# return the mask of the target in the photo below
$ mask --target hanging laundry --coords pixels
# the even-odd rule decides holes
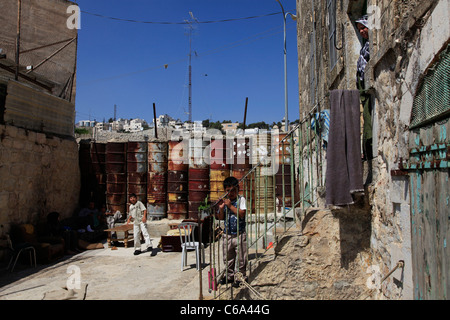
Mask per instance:
[[[327,148],[329,131],[330,121],[330,111],[331,110],[327,109],[315,114],[311,121],[311,129],[316,132],[316,134],[320,136],[324,142],[323,144],[323,148],[325,149]]]
[[[359,90],[333,90],[330,94],[330,102],[331,110],[329,140],[327,154],[326,191],[326,205],[345,205],[353,203],[352,193],[364,191],[363,180],[361,154],[360,121],[360,113]]]

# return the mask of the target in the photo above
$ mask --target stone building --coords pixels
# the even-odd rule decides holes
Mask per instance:
[[[62,218],[70,216],[74,213],[78,204],[80,188],[80,176],[78,160],[78,146],[74,138],[77,29],[70,27],[72,12],[69,8],[74,2],[63,0],[21,1],[12,0],[2,0],[0,4],[0,23],[2,30],[0,37],[0,47],[4,55],[0,60],[0,224],[4,227],[2,231],[8,231],[10,224],[35,223],[52,211],[58,211]]]
[[[355,203],[342,207],[325,205],[327,160],[327,151],[317,137],[301,140],[299,162],[304,180],[300,182],[304,227],[309,230],[305,217],[319,211],[318,217],[326,217],[323,223],[336,224],[340,233],[333,238],[329,235],[323,239],[331,243],[340,242],[340,246],[327,246],[327,259],[340,250],[336,276],[345,280],[345,287],[356,287],[358,294],[341,295],[342,282],[335,278],[332,283],[319,282],[314,284],[315,297],[390,299],[448,299],[450,290],[450,256],[447,241],[450,233],[447,207],[450,187],[448,180],[449,128],[449,67],[450,0],[431,1],[369,0],[297,0],[297,13],[300,120],[308,124],[302,128],[303,135],[309,135],[310,122],[316,113],[331,109],[330,94],[333,90],[356,90],[357,61],[363,42],[354,20],[368,13],[370,59],[366,67],[364,88],[372,97],[372,144],[373,158],[363,162],[364,193],[354,196]],[[302,275],[317,271],[310,262],[299,258]],[[345,256],[344,248],[350,244],[354,253]],[[315,253],[308,245],[300,245],[304,252]],[[352,269],[354,282],[347,279]],[[361,106],[361,133],[364,125]],[[334,285],[334,292],[323,293]],[[311,144],[315,144],[312,152],[307,152]],[[312,205],[318,210],[306,209]],[[324,268],[319,262],[315,268]],[[299,298],[311,297],[306,293]],[[321,229],[325,233],[330,225]]]

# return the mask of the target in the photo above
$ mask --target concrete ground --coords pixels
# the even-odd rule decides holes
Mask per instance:
[[[163,252],[156,248],[160,240],[160,236],[152,237],[152,228],[149,228],[153,246],[156,256],[151,256],[148,252],[135,256],[133,246],[126,248],[118,245],[117,250],[109,249],[105,239],[103,249],[88,250],[72,256],[67,255],[55,263],[46,265],[39,265],[35,268],[24,263],[18,264],[12,273],[6,270],[6,266],[2,268],[0,279],[0,300],[65,300],[69,299],[102,300],[199,300],[200,294],[199,272],[196,268],[195,251],[188,251],[188,265],[181,272],[181,252]],[[205,249],[206,261],[202,273],[203,299],[213,299],[214,293],[208,293],[209,252],[210,246]],[[78,274],[80,281],[79,289],[69,290],[74,284]]]

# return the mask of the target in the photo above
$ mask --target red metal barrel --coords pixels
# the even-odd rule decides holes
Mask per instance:
[[[212,139],[209,146],[210,164],[210,170],[230,170],[231,166],[233,162],[233,140],[229,139]]]
[[[147,207],[149,216],[161,218],[166,216],[167,200],[166,196],[167,194],[167,179],[168,157],[168,142],[148,142],[148,173],[147,196],[148,200]]]
[[[127,163],[126,159],[127,149],[127,142],[108,142],[106,145],[106,172],[107,176],[106,181],[106,199],[107,209],[113,212],[118,211],[126,214],[127,192],[127,184],[126,167]]]
[[[189,191],[188,195],[189,203],[189,218],[197,219],[198,215],[198,209],[201,204],[204,203],[206,198],[209,197],[210,188],[209,173],[210,170],[209,167],[203,168],[193,168],[189,167]]]

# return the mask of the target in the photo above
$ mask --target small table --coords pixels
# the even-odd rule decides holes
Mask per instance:
[[[133,239],[133,234],[129,234],[129,231],[133,229],[133,224],[125,224],[113,228],[104,230],[104,231],[108,232],[108,233],[107,239],[108,247],[111,247],[111,240],[112,232],[122,232],[124,233],[124,238],[119,238],[113,240],[115,241],[124,241],[124,245],[126,249],[128,246],[128,240]]]

